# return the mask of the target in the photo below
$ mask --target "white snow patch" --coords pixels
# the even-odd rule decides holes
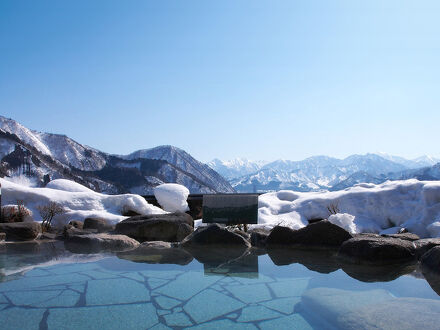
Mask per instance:
[[[353,215],[345,213],[339,213],[335,214],[332,214],[332,215],[328,217],[328,221],[348,231],[348,232],[353,234],[356,233],[356,226],[354,222],[355,217]]]
[[[189,190],[184,186],[177,184],[171,183],[167,183],[158,186],[154,188],[154,194],[158,202],[162,207],[165,211],[172,212],[184,212],[189,210],[187,199],[189,194]]]
[[[33,212],[34,221],[42,221],[36,206],[45,205],[51,202],[55,202],[61,205],[66,211],[64,214],[56,216],[51,223],[56,226],[62,226],[72,220],[77,220],[82,221],[88,217],[100,217],[106,219],[113,224],[125,219],[126,217],[121,215],[121,210],[132,210],[142,215],[155,214],[162,214],[166,212],[159,208],[148,203],[145,199],[138,195],[131,194],[115,195],[107,195],[88,190],[84,186],[80,192],[76,192],[47,188],[33,188],[19,185],[0,178],[2,189],[2,202],[5,204],[15,204],[17,200],[22,200],[25,206]],[[78,188],[76,183],[62,185],[64,188],[73,186]]]

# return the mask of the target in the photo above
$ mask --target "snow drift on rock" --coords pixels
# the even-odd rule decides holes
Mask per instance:
[[[122,210],[131,210],[142,215],[153,214],[162,214],[166,212],[159,208],[147,203],[141,196],[132,194],[114,195],[107,195],[94,192],[85,187],[67,180],[58,180],[52,185],[58,189],[46,188],[34,188],[23,186],[1,179],[0,180],[2,191],[2,204],[16,204],[18,200],[22,200],[25,206],[32,211],[34,220],[41,221],[37,207],[40,205],[46,205],[51,202],[55,202],[61,205],[66,211],[64,214],[56,216],[51,223],[56,226],[60,226],[66,224],[72,220],[78,220],[82,221],[88,217],[99,217],[104,218],[112,223],[116,223],[126,218],[120,214]]]
[[[162,184],[154,188],[154,194],[158,202],[162,207],[165,211],[172,212],[185,212],[189,210],[187,199],[189,194],[189,190],[184,186],[178,184],[168,183],[166,184]]]
[[[298,229],[307,225],[309,219],[329,218],[330,214],[328,207],[335,207],[338,214],[332,218],[332,222],[352,231],[378,233],[389,228],[398,227],[405,227],[410,231],[422,237],[440,237],[440,181],[420,181],[412,179],[403,181],[389,181],[379,185],[371,184],[360,184],[342,191],[326,192],[310,192],[306,193],[281,191],[264,194],[259,197],[259,225],[270,227],[279,224]]]

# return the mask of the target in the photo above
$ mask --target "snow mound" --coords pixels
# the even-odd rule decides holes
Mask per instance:
[[[328,221],[340,227],[353,234],[356,233],[356,226],[354,222],[355,217],[353,215],[345,213],[338,213],[336,214],[332,214],[332,215],[328,217]]]
[[[65,209],[65,213],[55,217],[51,223],[55,226],[62,226],[73,220],[83,221],[86,217],[100,217],[105,219],[114,224],[128,218],[121,215],[122,210],[132,210],[142,215],[155,214],[162,214],[166,212],[159,208],[148,203],[145,199],[138,195],[131,194],[115,195],[106,195],[92,191],[85,187],[78,188],[79,184],[75,183],[61,183],[59,186],[64,188],[69,187],[75,187],[82,190],[74,192],[49,188],[36,188],[28,187],[16,184],[0,178],[2,190],[2,202],[5,204],[15,204],[17,200],[22,200],[25,206],[32,211],[34,220],[41,221],[37,207],[41,205],[46,205],[50,202],[55,202],[61,205]]]
[[[378,185],[372,184],[361,184],[341,191],[325,192],[292,192],[291,198],[285,191],[267,193],[259,197],[259,226],[272,227],[278,224],[298,229],[307,225],[309,219],[324,219],[331,218],[332,222],[344,228],[358,233],[365,232],[379,233],[394,227],[405,228],[421,237],[440,237],[440,181],[419,181],[415,179],[399,181],[389,181]],[[336,216],[332,217],[329,211],[333,207],[337,212]]]
[[[57,179],[50,181],[46,186],[46,188],[56,189],[59,190],[71,192],[93,192],[92,190],[80,184],[70,180],[62,179]]]
[[[189,194],[189,190],[184,186],[177,184],[169,183],[165,183],[167,184],[162,184],[154,188],[154,194],[158,202],[162,207],[165,211],[172,212],[185,212],[189,210],[187,199]]]

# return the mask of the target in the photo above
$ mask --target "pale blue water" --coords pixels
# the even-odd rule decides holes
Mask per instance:
[[[4,282],[0,282],[0,329],[236,329],[310,329],[349,328],[354,325],[343,318],[348,315],[359,315],[360,322],[367,327],[370,315],[369,307],[381,304],[390,311],[381,316],[386,325],[387,318],[397,313],[411,313],[411,303],[416,301],[416,306],[426,306],[436,316],[439,298],[424,279],[407,274],[389,282],[362,282],[350,277],[340,269],[328,274],[314,272],[299,264],[276,266],[267,255],[251,257],[242,268],[238,266],[208,267],[195,260],[184,266],[137,263],[121,259],[114,255],[75,255],[58,250],[51,255],[38,250],[31,253],[23,251],[1,254],[0,264]],[[430,319],[420,318],[414,321],[423,329],[432,327]],[[74,263],[68,263],[70,258],[76,258]],[[396,306],[406,306],[402,312]],[[61,261],[66,263],[49,265]],[[420,315],[420,310],[413,311]],[[399,329],[406,328],[400,324]]]

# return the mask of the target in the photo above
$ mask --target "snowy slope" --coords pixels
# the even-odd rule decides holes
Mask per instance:
[[[206,164],[213,169],[221,175],[227,179],[231,179],[240,177],[256,172],[261,169],[261,167],[268,162],[262,161],[253,161],[243,158],[237,158],[232,160],[224,161],[217,159],[211,161]]]
[[[6,118],[0,115],[0,129],[11,134],[14,134],[20,139],[41,152],[43,154],[51,156],[51,152],[47,146],[43,143],[34,131],[30,130],[17,122],[11,119]]]
[[[102,169],[105,165],[107,155],[92,148],[80,144],[64,135],[44,133],[36,133],[42,143],[44,143],[51,152],[53,157],[62,163],[75,168],[86,171],[90,171]]]
[[[122,158],[130,160],[141,159],[148,159],[161,160],[165,161],[179,169],[196,182],[202,183],[213,191],[222,192],[234,192],[233,188],[230,185],[224,178],[211,168],[209,166],[198,161],[183,150],[173,146],[165,145],[167,146],[159,146],[154,148],[139,150],[126,156],[119,156]],[[177,181],[179,179],[172,177],[167,178],[168,182],[175,182],[183,184]]]
[[[378,152],[376,154],[383,158],[405,166],[406,167],[410,169],[414,169],[423,167],[427,167],[432,166],[439,162],[440,162],[440,159],[438,159],[428,155],[421,156],[417,158],[413,159],[406,159],[402,157],[387,154],[387,153]]]

